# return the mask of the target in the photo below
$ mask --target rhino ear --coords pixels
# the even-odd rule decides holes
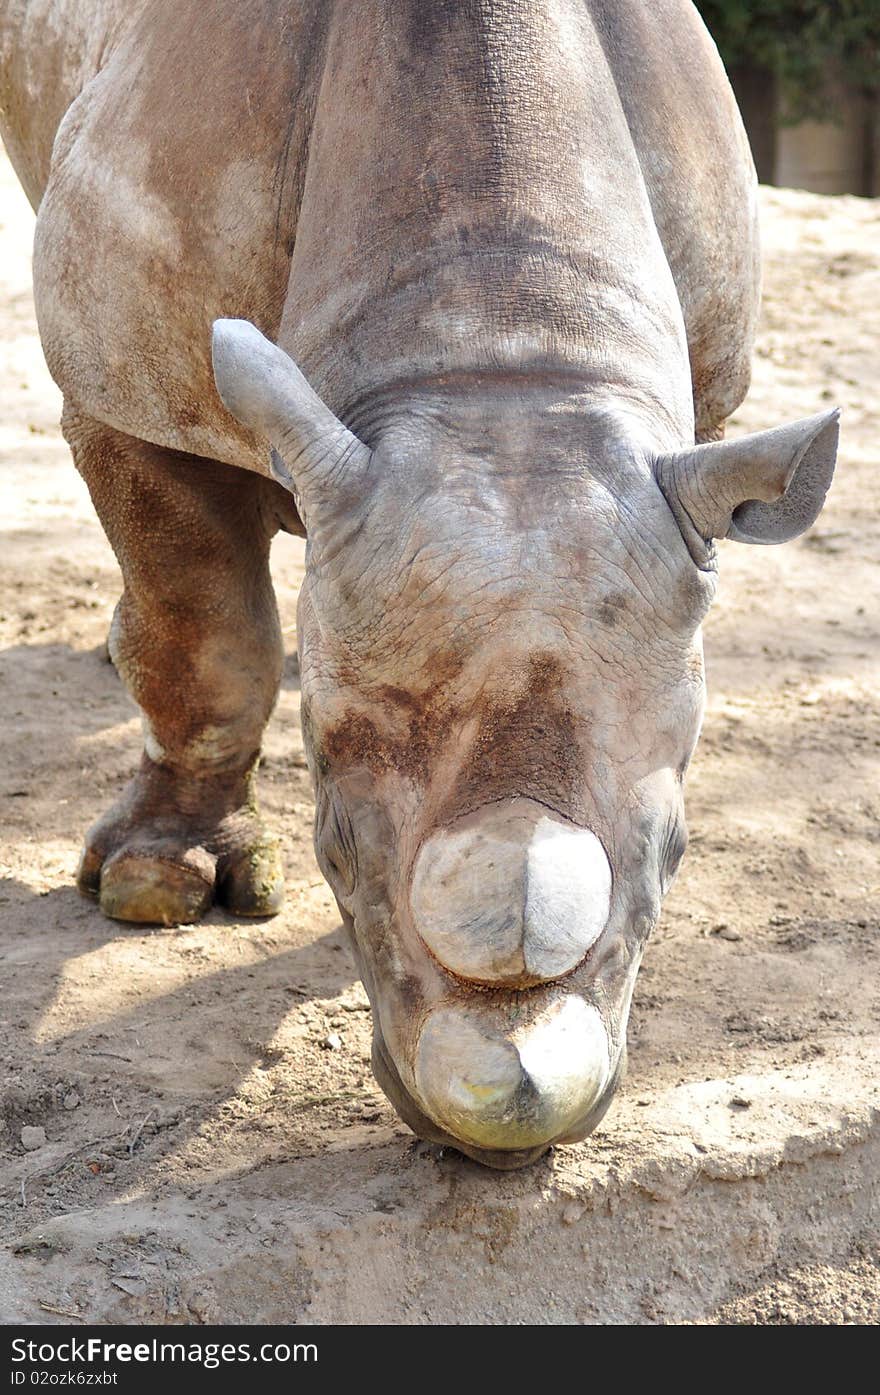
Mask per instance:
[[[212,337],[212,359],[216,387],[225,406],[242,424],[271,444],[270,467],[275,479],[293,492],[307,528],[316,511],[326,507],[351,485],[356,484],[355,476],[369,463],[370,451],[349,431],[316,394],[292,359],[247,320],[219,319],[214,322]]]
[[[733,441],[708,443],[662,457],[657,463],[657,479],[686,537],[694,531],[704,540],[726,538],[745,543],[772,544],[786,542],[801,534],[815,521],[823,505],[834,472],[839,434],[839,408]]]

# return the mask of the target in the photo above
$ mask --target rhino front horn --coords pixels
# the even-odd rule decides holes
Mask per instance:
[[[526,987],[552,981],[576,968],[603,931],[609,916],[612,876],[607,854],[597,836],[528,799],[520,798],[489,805],[436,832],[422,847],[414,868],[411,901],[416,930],[435,959],[457,978],[499,987]]]

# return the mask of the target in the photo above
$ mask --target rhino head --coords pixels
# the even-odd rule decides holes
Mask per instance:
[[[374,1015],[374,1070],[397,1110],[416,1132],[499,1168],[536,1159],[551,1143],[581,1140],[604,1114],[623,1071],[628,1010],[640,958],[687,843],[681,784],[699,733],[705,692],[700,627],[715,590],[714,537],[769,544],[795,537],[818,515],[835,466],[836,411],[739,440],[681,450],[661,448],[641,419],[559,387],[525,387],[512,376],[433,384],[383,416],[370,450],[323,405],[289,357],[244,321],[214,325],[214,366],[220,395],[237,418],[271,444],[275,477],[293,492],[307,531],[307,566],[298,609],[304,740],[316,791],[315,851],[349,929]]]

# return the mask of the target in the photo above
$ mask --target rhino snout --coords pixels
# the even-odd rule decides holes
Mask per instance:
[[[433,834],[421,849],[414,868],[411,901],[416,930],[436,961],[460,979],[497,986],[526,987],[551,981],[575,969],[601,934],[609,916],[612,876],[608,858],[597,836],[528,799],[515,799],[486,807]]]
[[[582,1126],[606,1093],[612,1073],[609,1040],[597,1009],[577,996],[567,996],[530,1022],[505,1032],[500,1024],[464,1005],[441,1005],[430,1012],[419,1036],[415,1064],[415,1085],[424,1109],[445,1132],[471,1149],[508,1151],[545,1147],[553,1141],[582,1136]]]

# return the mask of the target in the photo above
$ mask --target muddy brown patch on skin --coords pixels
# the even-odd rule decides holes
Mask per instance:
[[[516,695],[508,699],[482,696],[466,704],[457,703],[448,678],[419,695],[395,685],[383,685],[377,696],[407,715],[405,737],[384,735],[369,717],[355,712],[325,732],[320,752],[336,770],[365,766],[375,772],[393,770],[425,786],[430,780],[433,764],[440,760],[448,742],[466,726],[475,726],[476,734],[461,775],[435,815],[440,823],[485,803],[514,794],[531,795],[562,809],[576,808],[583,767],[574,712],[564,697],[565,671],[553,654],[535,655],[526,664],[526,679]],[[462,664],[451,659],[446,668],[451,676]]]
[[[406,737],[383,735],[373,720],[362,713],[354,712],[327,730],[322,740],[319,754],[339,770],[361,765],[375,771],[393,769],[418,781],[424,781],[429,773],[431,760],[441,750],[460,711],[448,689],[464,668],[464,659],[453,655],[438,657],[430,669],[436,680],[423,692],[412,691],[395,684],[382,684],[375,691],[375,701],[391,712],[398,711],[406,716]]]
[[[575,716],[564,696],[565,672],[557,659],[550,654],[533,656],[527,663],[525,685],[511,702],[488,701],[480,712],[477,735],[466,766],[442,818],[448,818],[453,812],[466,813],[478,805],[512,795],[534,796],[563,810],[574,807],[582,773]]]
[[[405,974],[398,981],[398,990],[401,1002],[409,1012],[414,1015],[423,1009],[425,998],[424,987],[417,976],[410,974]]]
[[[450,690],[451,675],[461,670],[460,660],[440,661],[449,678],[420,693],[385,684],[376,694],[377,700],[406,717],[405,734],[388,722],[385,731],[364,713],[355,711],[326,731],[316,755],[319,792],[327,776],[363,767],[375,774],[394,772],[426,790],[450,746],[466,729],[476,733],[463,772],[433,815],[440,824],[481,804],[516,792],[535,793],[544,801],[572,807],[578,783],[574,714],[558,694],[564,682],[561,666],[552,655],[534,657],[528,664],[526,685],[516,697],[506,700],[480,698],[462,704]]]
[[[622,594],[615,593],[603,599],[598,609],[598,618],[601,623],[609,628],[616,628],[626,617],[629,609],[627,598]]]
[[[325,733],[318,756],[319,762],[321,756],[341,769],[363,766],[375,771],[387,769],[390,763],[386,743],[371,720],[361,714],[351,714]]]

